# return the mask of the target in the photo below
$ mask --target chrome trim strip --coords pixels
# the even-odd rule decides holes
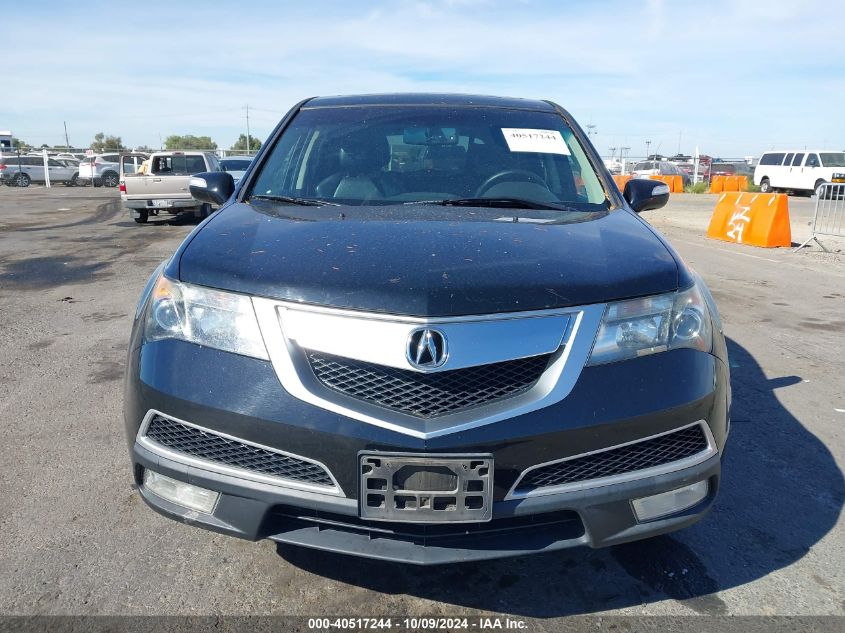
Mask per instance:
[[[560,347],[571,316],[569,312],[532,313],[513,315],[492,315],[486,318],[421,320],[413,318],[341,311],[334,313],[321,309],[313,310],[306,306],[279,305],[277,309],[279,322],[287,339],[301,348],[379,365],[420,372],[430,373],[483,365],[552,353]],[[410,336],[415,332],[429,327],[441,333],[448,342],[448,353],[446,361],[437,366],[421,367],[409,362],[407,352]]]
[[[151,408],[145,415],[136,436],[136,442],[148,450],[158,455],[185,465],[266,484],[336,496],[345,497],[336,479],[326,465],[314,459],[305,457],[206,428]],[[323,469],[332,481],[333,486],[325,486],[307,483],[276,476],[267,475],[235,467],[228,466],[212,461],[192,456],[166,447],[147,437],[146,432],[154,415],[158,415],[209,434],[317,465]]]
[[[476,428],[528,413],[551,405],[563,399],[570,393],[587,361],[605,309],[604,303],[556,310],[460,317],[428,318],[397,316],[313,307],[253,297],[253,305],[271,362],[284,389],[293,396],[313,405],[387,430],[422,439],[428,439]],[[560,335],[561,342],[541,377],[531,389],[516,396],[431,419],[422,419],[373,405],[361,400],[329,390],[316,379],[302,349],[286,335],[282,314],[286,309],[354,316],[355,321],[369,320],[384,324],[398,321],[409,326],[436,325],[445,329],[446,324],[511,320],[532,317],[566,317],[565,330]],[[398,350],[404,361],[405,341]]]
[[[706,421],[702,420],[671,430],[620,444],[559,459],[549,461],[531,466],[522,472],[507,494],[505,500],[519,499],[578,491],[631,481],[681,470],[701,463],[718,453],[713,435]],[[697,454],[665,464],[622,474],[603,477],[560,485],[544,487],[521,493],[516,492],[520,483],[528,473],[539,468],[621,448],[678,432],[697,425],[701,426],[707,442],[707,448]]]

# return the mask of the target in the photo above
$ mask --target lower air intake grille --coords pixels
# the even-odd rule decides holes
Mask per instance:
[[[539,488],[558,486],[612,476],[625,474],[671,463],[700,453],[708,449],[708,441],[700,425],[696,425],[654,438],[588,455],[546,465],[528,471],[516,488],[515,493],[526,493]]]
[[[530,389],[540,377],[548,364],[549,354],[473,367],[427,374],[309,351],[307,355],[314,374],[323,385],[332,390],[383,407],[421,418],[433,418],[517,395]]]
[[[311,462],[244,443],[197,428],[160,415],[154,415],[150,421],[145,434],[147,439],[171,450],[204,460],[227,466],[261,474],[315,485],[334,486],[332,479],[322,466]]]

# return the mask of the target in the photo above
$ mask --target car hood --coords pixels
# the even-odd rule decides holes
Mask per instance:
[[[257,201],[226,206],[187,240],[168,269],[183,281],[263,297],[359,310],[422,316],[448,316],[536,310],[580,305],[676,290],[679,285],[679,266],[673,253],[642,220],[625,210],[595,213],[463,208],[414,205],[383,207],[297,207]]]

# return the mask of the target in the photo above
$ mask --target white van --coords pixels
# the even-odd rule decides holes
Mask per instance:
[[[803,191],[813,193],[820,185],[832,181],[833,173],[845,173],[845,152],[840,152],[821,150],[795,150],[789,151],[765,152],[754,170],[754,183],[760,186],[761,191],[766,193],[781,190]]]

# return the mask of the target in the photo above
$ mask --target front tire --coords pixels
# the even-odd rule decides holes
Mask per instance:
[[[25,173],[19,173],[16,177],[15,182],[16,186],[21,187],[27,187],[30,185],[31,181],[30,177]]]
[[[760,181],[760,191],[763,193],[773,193],[773,188],[771,185],[769,178],[765,177]]]
[[[820,179],[815,182],[813,193],[819,199],[822,195],[822,186],[828,183],[824,180]]]
[[[211,215],[212,211],[211,205],[208,203],[204,203],[194,211],[194,215],[200,220],[204,220]]]
[[[134,218],[135,222],[139,224],[143,224],[147,223],[149,216],[149,212],[145,210],[138,211],[139,216]]]

